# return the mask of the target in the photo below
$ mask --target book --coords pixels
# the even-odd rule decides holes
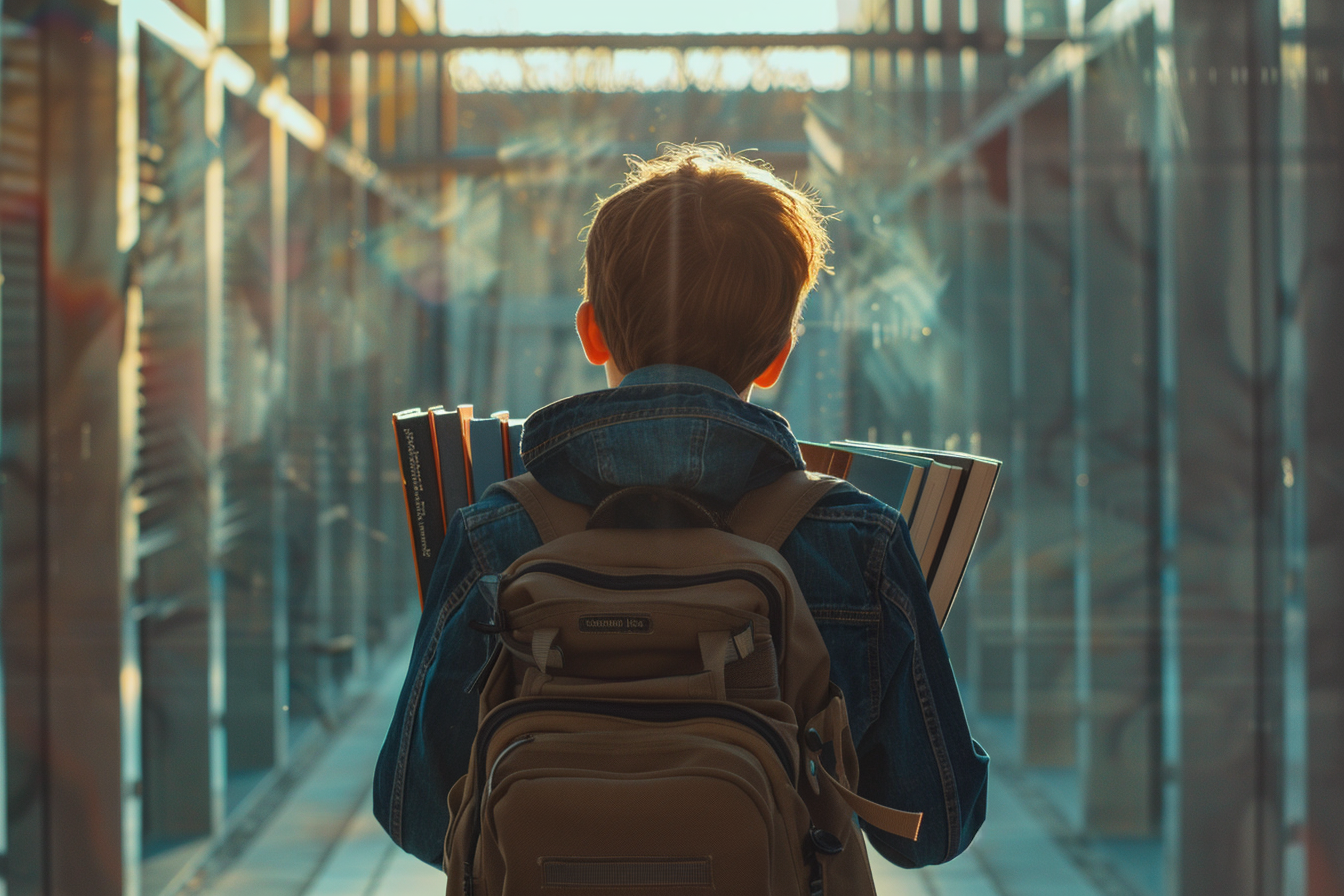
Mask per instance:
[[[926,458],[902,453],[891,450],[886,446],[870,443],[858,443],[841,441],[835,443],[831,450],[844,454],[850,453],[854,456],[865,455],[878,458],[887,463],[894,463],[910,467],[910,477],[901,500],[888,502],[893,506],[898,507],[909,525],[929,467],[933,462]],[[842,477],[848,479],[860,488],[875,496],[880,492],[854,479],[849,475]],[[853,460],[848,463],[847,468],[852,468]],[[881,487],[874,483],[876,489]],[[890,492],[894,497],[896,493]]]
[[[507,412],[497,412],[487,418],[473,418],[469,421],[468,442],[470,448],[473,501],[479,500],[490,485],[508,478],[508,456],[506,444],[506,435],[508,428]]]
[[[920,552],[920,564],[927,578],[932,575],[935,561],[941,548],[944,543],[952,510],[955,503],[963,470],[957,467],[936,463],[930,465],[946,471],[945,485],[942,497],[933,516],[929,536]]]
[[[983,522],[1001,466],[998,460],[964,453],[916,447],[888,445],[867,442],[839,441],[830,446],[833,450],[885,453],[899,459],[921,458],[941,467],[955,469],[956,474],[949,474],[933,518],[935,529],[921,554],[921,565],[924,569],[931,599],[940,623],[944,622],[958,591]],[[943,500],[944,495],[947,499],[945,512]],[[875,494],[879,499],[888,500],[881,495]]]
[[[931,584],[931,595],[937,608],[941,604],[950,608],[965,572],[991,498],[1001,466],[999,461],[966,453],[919,448],[909,448],[905,451],[962,469],[962,474],[955,505],[956,511],[932,565],[932,573],[936,589]]]
[[[412,546],[414,552],[416,575],[422,603],[446,530],[430,416],[429,412],[416,408],[395,413],[393,418]]]
[[[446,524],[457,510],[473,502],[470,458],[465,448],[463,436],[466,424],[472,417],[473,405],[460,405],[452,411],[440,406],[430,408],[428,412],[432,431],[436,466],[439,474],[440,494],[443,516]]]
[[[928,470],[934,463],[926,458],[895,452],[888,446],[871,443],[855,443],[838,441],[829,444],[799,442],[807,469],[849,480],[858,487],[901,511],[907,523],[918,556],[928,540],[945,483],[946,471],[936,470],[931,477]],[[892,480],[886,466],[909,467],[909,476],[899,480]],[[917,507],[924,507],[917,516]],[[920,505],[921,496],[926,502]]]
[[[847,475],[843,477],[864,491],[874,495],[885,494],[893,496],[903,496],[900,501],[891,503],[896,507],[913,509],[914,499],[919,493],[919,484],[915,480],[915,472],[919,472],[919,482],[923,479],[924,469],[916,463],[868,451],[854,451],[851,455]]]
[[[521,441],[523,420],[509,419],[506,434],[508,445],[508,452],[509,464],[508,473],[510,477],[521,475],[526,472],[526,466],[523,459],[521,449]]]
[[[393,418],[422,608],[429,582],[452,516],[461,508],[476,502],[491,484],[527,472],[521,453],[521,437],[525,419],[511,419],[507,411],[499,411],[486,418],[474,418],[474,405],[462,404],[450,409],[440,405],[424,410],[417,408],[396,412]]]
[[[841,478],[846,478],[854,455],[853,451],[835,447],[829,444],[805,441],[800,440],[798,443],[806,468],[811,471]]]

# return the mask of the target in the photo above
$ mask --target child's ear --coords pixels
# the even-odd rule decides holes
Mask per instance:
[[[790,340],[762,373],[753,380],[753,385],[766,389],[773,387],[777,382],[781,375],[786,362],[794,346],[794,342]]]
[[[585,300],[579,306],[576,313],[576,327],[586,358],[591,364],[601,366],[612,358],[604,337],[595,320],[592,303]]]

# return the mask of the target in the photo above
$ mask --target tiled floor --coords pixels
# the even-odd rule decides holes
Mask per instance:
[[[370,811],[370,774],[395,704],[405,660],[397,660],[376,686],[368,701],[346,725],[311,771],[234,863],[199,892],[212,896],[402,896],[443,891],[443,873],[396,849]],[[895,868],[873,853],[872,862],[880,896],[1099,896],[1097,889],[1076,869],[1042,824],[998,777],[991,776],[990,819],[967,853],[947,865],[913,871]]]

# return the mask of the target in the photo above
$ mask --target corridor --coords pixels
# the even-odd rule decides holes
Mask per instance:
[[[957,577],[941,632],[972,731],[992,756],[987,822],[963,857],[915,872],[874,864],[883,893],[904,896],[1344,896],[1344,194],[1344,2],[1336,0],[600,0],[2,0],[0,21],[0,896],[332,896],[442,892],[440,874],[397,851],[370,816],[370,777],[419,616],[423,551],[391,418],[405,409],[456,408],[497,437],[555,401],[608,387],[574,333],[593,203],[668,144],[718,141],[818,195],[832,246],[777,381],[750,396],[804,442],[856,441],[998,463],[981,527],[959,531]],[[930,577],[955,541],[930,534],[967,495],[944,463],[920,561]]]

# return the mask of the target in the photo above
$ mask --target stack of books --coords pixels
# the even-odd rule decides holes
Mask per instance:
[[[945,620],[961,583],[1000,469],[1000,461],[956,452],[851,441],[825,443],[801,442],[800,447],[808,469],[842,478],[899,510],[908,522],[915,553],[919,560],[940,626]],[[452,410],[442,406],[401,411],[393,415],[421,605],[450,521],[457,510],[474,502],[491,484],[526,472],[519,445],[523,420],[511,420],[506,410],[475,418],[473,405],[459,405]]]
[[[821,444],[800,441],[800,448],[808,469],[842,478],[900,511],[908,525],[914,549],[927,583],[929,592],[940,626],[945,622],[969,562],[1002,463],[996,460],[952,451],[844,440]]]
[[[397,412],[393,416],[420,598],[422,603],[447,530],[447,523],[458,509],[475,502],[491,484],[525,472],[520,449],[522,420],[510,420],[507,411],[500,411],[483,418],[475,418],[473,405],[460,405],[453,409],[437,406],[424,410],[417,408]]]

